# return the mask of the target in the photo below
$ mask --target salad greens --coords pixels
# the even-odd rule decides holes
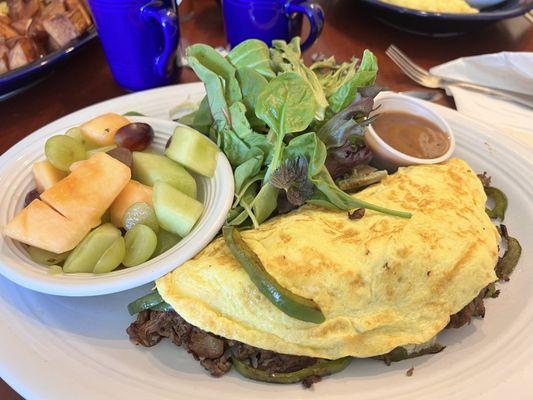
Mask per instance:
[[[225,58],[208,45],[196,44],[186,49],[189,64],[203,82],[207,93],[196,111],[180,119],[213,139],[226,155],[234,169],[235,185],[235,201],[226,221],[231,226],[251,225],[256,227],[272,215],[278,208],[278,198],[288,200],[294,207],[306,202],[333,209],[350,210],[363,207],[401,217],[410,217],[409,213],[387,209],[358,200],[337,187],[334,180],[353,170],[355,166],[369,163],[371,155],[363,140],[364,127],[371,120],[367,117],[373,106],[373,97],[377,92],[372,89],[378,70],[376,57],[366,49],[359,64],[356,59],[338,65],[332,58],[306,66],[301,57],[298,37],[289,42],[274,41],[271,50],[260,40],[248,40],[237,46]]]

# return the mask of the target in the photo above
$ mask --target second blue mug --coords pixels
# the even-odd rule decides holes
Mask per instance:
[[[225,28],[227,40],[232,48],[247,39],[259,39],[271,45],[272,40],[282,39],[288,42],[295,36],[301,35],[302,15],[308,18],[310,25],[310,34],[302,43],[302,51],[313,44],[320,34],[324,23],[324,15],[320,5],[304,0],[222,0]]]
[[[175,59],[179,38],[179,22],[170,0],[88,0],[95,22],[96,28],[112,73],[116,81],[123,87],[129,90],[141,90],[163,85],[170,83],[174,71],[176,67]]]

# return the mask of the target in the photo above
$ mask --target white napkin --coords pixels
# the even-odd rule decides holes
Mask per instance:
[[[484,85],[494,88],[509,90],[533,96],[533,52],[503,52],[499,53],[461,58],[432,68],[430,72],[436,75]],[[533,151],[533,110],[528,108],[487,95],[454,86],[446,88],[454,98],[457,109],[460,112],[494,126],[523,145],[529,146]]]

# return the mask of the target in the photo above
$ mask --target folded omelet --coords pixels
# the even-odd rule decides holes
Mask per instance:
[[[413,212],[412,219],[398,218],[367,210],[363,219],[350,220],[345,212],[337,212],[312,206],[305,206],[289,214],[274,218],[254,230],[242,232],[243,239],[255,251],[267,270],[281,285],[297,294],[316,301],[327,320],[321,324],[308,323],[289,317],[273,305],[254,285],[219,237],[193,259],[157,281],[157,288],[162,297],[189,323],[206,331],[260,348],[288,354],[334,359],[346,356],[367,357],[384,354],[398,346],[424,343],[432,338],[447,325],[450,315],[456,313],[477,296],[481,289],[497,279],[494,270],[498,255],[499,235],[485,212],[486,197],[482,185],[470,167],[463,160],[453,159],[447,163],[403,168],[383,181],[356,194],[358,198],[390,208]]]

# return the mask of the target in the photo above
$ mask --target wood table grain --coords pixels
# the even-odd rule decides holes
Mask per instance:
[[[338,60],[347,60],[354,55],[360,55],[365,48],[371,49],[379,59],[379,84],[397,91],[421,89],[401,73],[383,52],[393,42],[426,68],[460,57],[502,51],[533,51],[533,25],[527,22],[525,18],[516,18],[499,23],[481,31],[458,37],[448,38],[434,38],[417,36],[388,27],[375,20],[370,14],[359,7],[355,0],[323,0],[326,17],[326,23],[322,36],[304,56],[309,60],[313,54],[335,55]],[[107,99],[127,93],[115,83],[112,77],[99,42],[95,40],[78,54],[58,67],[50,77],[23,93],[0,104],[0,154],[40,127],[76,110]],[[183,47],[199,41],[215,46],[225,46],[220,6],[212,0],[194,0],[195,12],[193,18],[183,23],[181,29]],[[22,398],[0,379],[0,400],[13,400]],[[192,82],[197,80],[190,69],[183,69],[176,75],[176,83]],[[453,107],[453,101],[446,97],[438,102]]]

